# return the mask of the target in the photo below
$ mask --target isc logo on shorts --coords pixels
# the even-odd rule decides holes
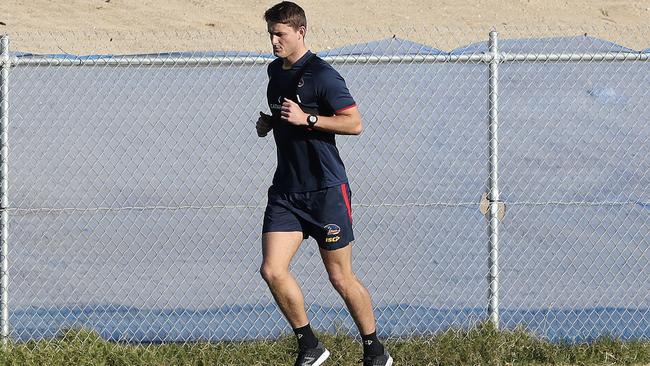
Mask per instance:
[[[328,243],[333,243],[337,242],[340,238],[339,236],[335,236],[333,237],[329,237],[325,238],[325,242]]]

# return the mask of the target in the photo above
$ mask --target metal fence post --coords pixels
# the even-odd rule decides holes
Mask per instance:
[[[499,193],[498,184],[498,78],[498,66],[499,60],[497,42],[497,34],[496,30],[492,30],[489,34],[489,54],[491,57],[489,63],[489,191],[488,195],[489,203],[489,279],[489,303],[488,310],[490,319],[497,329],[499,325],[499,288],[498,241],[499,237],[498,228]]]
[[[0,246],[1,244],[0,255],[1,266],[0,275],[0,304],[1,320],[0,329],[2,340],[2,347],[6,348],[9,334],[8,303],[8,262],[7,258],[8,254],[8,198],[7,194],[8,182],[8,123],[9,105],[8,100],[9,84],[9,69],[10,65],[9,52],[9,36],[3,35],[0,40],[0,53],[1,57],[0,70],[0,181]]]

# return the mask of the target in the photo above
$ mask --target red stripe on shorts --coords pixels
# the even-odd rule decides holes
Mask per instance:
[[[352,223],[352,212],[351,208],[350,199],[348,195],[347,188],[347,184],[343,183],[345,184],[341,184],[341,190],[347,209],[349,218]]]

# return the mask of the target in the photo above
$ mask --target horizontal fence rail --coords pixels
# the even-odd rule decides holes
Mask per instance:
[[[43,57],[39,56],[11,57],[9,61],[12,67],[74,66],[213,66],[217,65],[226,66],[261,65],[270,63],[273,59],[265,57],[183,57],[151,55],[145,56],[123,56],[95,59],[79,58]],[[475,54],[473,55],[416,55],[394,56],[361,56],[357,55],[335,56],[324,56],[323,59],[332,64],[371,64],[412,63],[490,63],[495,56],[488,54]],[[571,62],[602,61],[646,61],[650,60],[650,54],[644,53],[556,54],[517,54],[501,53],[496,56],[500,62]]]

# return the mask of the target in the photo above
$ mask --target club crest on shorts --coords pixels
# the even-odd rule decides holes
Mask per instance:
[[[341,229],[340,228],[340,227],[335,224],[329,224],[323,227],[326,229],[327,229],[327,236],[331,236],[339,234]]]

